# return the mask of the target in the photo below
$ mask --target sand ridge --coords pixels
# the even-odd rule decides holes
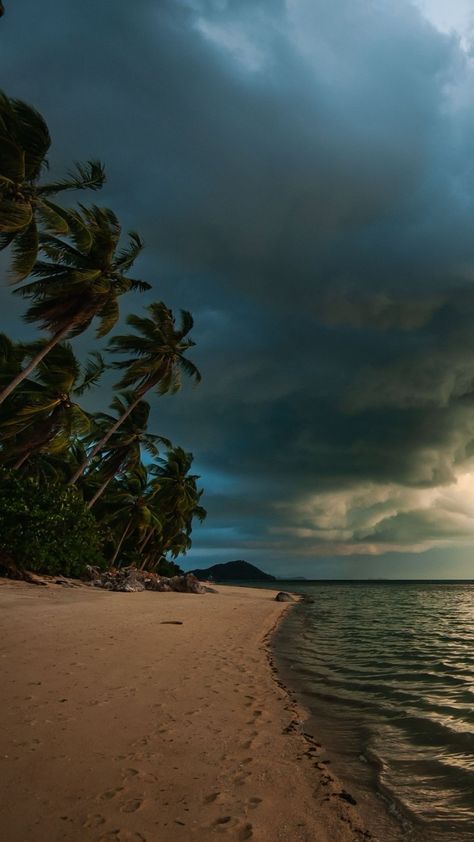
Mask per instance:
[[[66,590],[7,583],[0,587],[1,657],[2,661],[0,757],[2,837],[8,842],[170,842],[252,839],[261,842],[342,842],[372,838],[362,826],[355,807],[346,801],[343,788],[328,772],[315,739],[303,736],[303,714],[272,671],[268,656],[268,635],[289,605],[274,602],[269,590],[219,587],[217,594],[109,593],[88,588]]]

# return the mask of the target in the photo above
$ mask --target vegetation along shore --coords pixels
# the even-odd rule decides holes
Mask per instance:
[[[39,329],[39,335],[26,343],[1,333],[0,342],[0,566],[5,574],[26,566],[35,572],[82,576],[89,564],[100,567],[129,565],[170,575],[180,572],[174,560],[190,548],[193,520],[205,518],[197,476],[192,473],[193,455],[149,427],[150,401],[179,391],[183,375],[198,384],[202,376],[187,353],[193,348],[191,313],[183,310],[178,317],[160,300],[148,304],[143,313],[127,315],[128,333],[111,336],[105,346],[101,341],[113,331],[119,319],[122,296],[129,297],[151,289],[151,284],[130,274],[144,244],[134,230],[124,237],[119,219],[110,208],[80,203],[71,208],[59,203],[65,192],[100,190],[106,178],[103,164],[94,160],[76,164],[64,179],[47,180],[47,156],[51,141],[46,121],[32,106],[0,94],[0,246],[9,256],[8,280],[16,294],[26,301],[24,320]],[[105,375],[118,371],[109,413],[86,410],[82,397],[99,388]],[[94,325],[97,340],[85,359],[76,352],[74,341]]]

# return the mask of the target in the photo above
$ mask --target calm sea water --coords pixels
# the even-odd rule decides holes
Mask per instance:
[[[314,718],[306,728],[319,736],[338,775],[356,797],[361,808],[377,815],[375,831],[382,842],[405,839],[414,842],[465,842],[474,840],[474,584],[467,583],[323,582],[307,584],[278,582],[280,588],[311,594],[315,604],[301,604],[290,612],[278,631],[274,644],[280,667]]]

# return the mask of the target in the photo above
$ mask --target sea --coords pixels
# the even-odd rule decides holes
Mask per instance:
[[[289,582],[278,581],[277,588],[312,596],[313,603],[298,603],[280,624],[272,644],[282,678],[310,713],[303,728],[322,743],[321,758],[355,799],[363,817],[379,842],[474,842],[474,582],[419,581]]]

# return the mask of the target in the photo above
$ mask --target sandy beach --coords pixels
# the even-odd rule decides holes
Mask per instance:
[[[267,639],[288,605],[273,602],[273,591],[219,586],[217,594],[196,595],[169,593],[110,593],[90,588],[43,588],[23,583],[3,582],[0,588],[2,658],[0,759],[1,767],[0,821],[4,842],[174,842],[219,839],[271,842],[343,842],[370,838],[339,782],[328,773],[322,748],[302,735],[302,714],[276,678],[268,656]]]

